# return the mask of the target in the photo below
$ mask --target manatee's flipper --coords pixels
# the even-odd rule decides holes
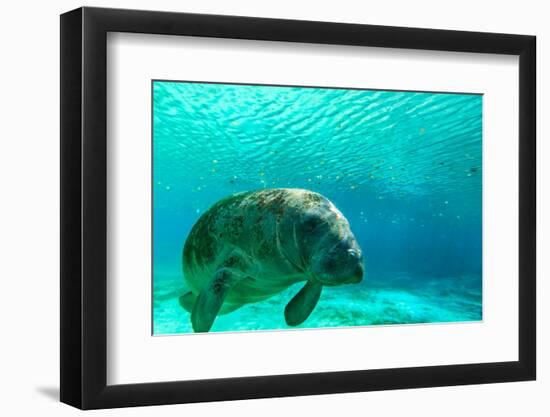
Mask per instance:
[[[225,298],[228,292],[238,279],[238,274],[227,268],[221,268],[216,273],[210,282],[200,293],[197,298],[192,311],[191,316],[192,327],[195,332],[208,332],[210,329],[223,304]]]
[[[187,312],[192,313],[197,297],[190,291],[179,297],[179,303]],[[217,315],[222,315],[230,313],[242,307],[242,304],[232,304],[224,303],[222,306],[220,311]]]
[[[179,297],[179,304],[186,310],[190,313],[192,312],[196,300],[196,296],[190,291]]]
[[[322,289],[322,285],[317,282],[307,281],[306,285],[292,298],[285,308],[284,314],[286,323],[290,326],[297,326],[305,321],[314,309],[320,297]]]

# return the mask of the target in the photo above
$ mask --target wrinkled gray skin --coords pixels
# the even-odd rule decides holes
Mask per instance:
[[[183,268],[185,279],[190,291],[180,298],[180,304],[191,313],[191,322],[195,332],[205,332],[209,331],[217,315],[231,312],[246,304],[264,300],[301,281],[305,281],[305,285],[290,301],[285,309],[285,319],[288,325],[295,326],[304,322],[313,310],[321,294],[322,287],[359,283],[363,276],[363,258],[362,253],[346,219],[331,202],[320,194],[301,189],[266,189],[236,194],[219,201],[201,216],[190,232],[183,251]]]

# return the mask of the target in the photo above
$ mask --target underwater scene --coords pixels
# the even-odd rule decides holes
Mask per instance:
[[[482,313],[482,94],[474,94],[234,84],[153,80],[152,84],[153,216],[153,262],[152,293],[153,336],[203,332],[245,331],[481,321]]]

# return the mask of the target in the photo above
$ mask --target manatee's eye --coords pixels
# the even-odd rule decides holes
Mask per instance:
[[[360,256],[358,252],[354,249],[348,249],[347,251],[349,255],[350,256],[354,258],[358,258]]]

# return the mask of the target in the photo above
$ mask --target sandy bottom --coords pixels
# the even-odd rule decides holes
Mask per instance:
[[[299,328],[310,328],[379,325],[478,321],[482,319],[481,277],[469,275],[458,277],[431,279],[402,276],[383,278],[358,285],[324,288],[320,300],[312,314]],[[263,302],[246,305],[230,314],[218,316],[211,330],[212,332],[288,329],[283,314],[285,306],[303,284],[298,284]],[[178,297],[186,291],[181,277],[171,279],[164,277],[155,281],[154,290],[154,335],[192,333],[190,314],[179,305]]]

